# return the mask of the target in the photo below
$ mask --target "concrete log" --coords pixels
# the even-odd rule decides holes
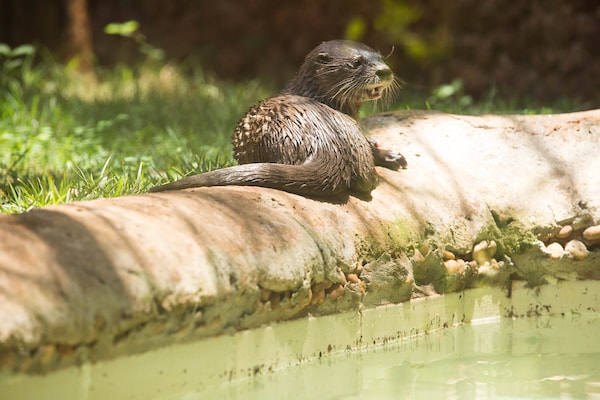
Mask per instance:
[[[507,285],[516,277],[536,286],[562,279],[598,279],[600,275],[600,241],[594,236],[600,222],[600,110],[569,114],[533,116],[463,116],[426,112],[383,113],[364,120],[364,126],[382,147],[400,150],[408,160],[408,170],[396,171],[377,169],[382,181],[369,200],[351,197],[337,201],[320,201],[265,188],[217,187],[104,199],[40,208],[21,215],[0,215],[0,370],[35,372],[138,352],[176,342],[195,340],[281,320],[407,301],[413,297],[460,290],[477,285]]]

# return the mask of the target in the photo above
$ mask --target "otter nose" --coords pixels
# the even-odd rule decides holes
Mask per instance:
[[[392,75],[392,71],[391,70],[387,65],[383,64],[377,67],[376,71],[376,75],[382,80],[387,80],[391,79]]]

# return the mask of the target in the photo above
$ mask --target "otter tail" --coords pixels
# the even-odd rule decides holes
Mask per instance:
[[[333,196],[350,190],[350,179],[345,179],[337,174],[330,171],[333,166],[312,161],[304,164],[294,165],[267,163],[256,163],[246,164],[215,170],[205,173],[189,176],[170,183],[152,188],[149,192],[158,192],[208,186],[226,186],[231,185],[268,187],[307,196]]]

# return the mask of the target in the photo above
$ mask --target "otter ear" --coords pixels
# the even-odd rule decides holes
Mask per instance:
[[[331,61],[331,55],[325,52],[321,52],[317,54],[317,57],[319,61],[325,63]]]

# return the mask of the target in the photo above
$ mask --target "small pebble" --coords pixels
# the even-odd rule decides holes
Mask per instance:
[[[594,225],[596,226],[591,226],[587,228],[583,231],[583,238],[587,240],[592,241],[600,240],[600,225]]]
[[[454,253],[450,252],[452,251],[445,250],[443,253],[443,256],[445,260],[454,260],[456,258]]]
[[[491,259],[489,264],[493,271],[494,270],[500,270],[502,266],[498,262],[494,257],[493,259]]]
[[[562,246],[559,243],[555,242],[550,244],[546,247],[546,253],[553,259],[559,259],[563,256],[564,250]]]
[[[492,268],[490,264],[486,263],[478,268],[478,274],[481,275],[485,276],[489,278],[494,276],[497,275],[498,271]]]
[[[360,281],[359,284],[360,290],[362,294],[365,294],[366,292],[366,284],[362,281]]]
[[[589,252],[585,244],[578,240],[570,240],[565,246],[565,250],[576,260],[583,260],[588,256]]]
[[[340,284],[336,284],[332,286],[332,290],[329,293],[331,300],[334,300],[343,295],[345,290],[344,288],[345,287]]]
[[[363,269],[363,267],[362,263],[359,263],[356,268],[355,273],[358,275],[360,275]]]
[[[557,238],[567,238],[571,235],[573,231],[573,227],[570,225],[566,225],[562,227],[556,235]]]
[[[42,364],[47,365],[51,364],[55,359],[56,359],[57,355],[56,347],[52,345],[44,345],[46,346],[41,346],[38,350],[39,360]]]
[[[281,297],[280,293],[276,292],[271,292],[269,300],[271,307],[271,309],[275,309],[279,308]]]
[[[444,261],[444,265],[447,270],[450,274],[457,274],[459,271],[460,267],[459,263],[455,260],[451,259],[453,260],[448,260]]]
[[[346,276],[346,277],[348,281],[352,283],[356,283],[360,282],[360,280],[356,274],[351,273]]]
[[[491,260],[495,255],[497,248],[497,243],[493,240],[490,241],[484,240],[474,246],[472,253],[472,258],[480,264],[478,265],[482,265]]]
[[[340,282],[342,286],[345,286],[347,284],[347,280],[346,276],[342,273],[340,275]]]
[[[317,284],[312,287],[312,293],[311,304],[320,304],[324,302],[325,298],[325,293],[324,286],[322,283],[318,284]]]
[[[261,288],[260,293],[260,301],[264,303],[268,301],[271,295],[271,291]]]
[[[464,260],[459,258],[459,259],[455,260],[458,262],[459,268],[459,273],[465,273],[466,268],[467,270],[467,265],[468,265]]]

